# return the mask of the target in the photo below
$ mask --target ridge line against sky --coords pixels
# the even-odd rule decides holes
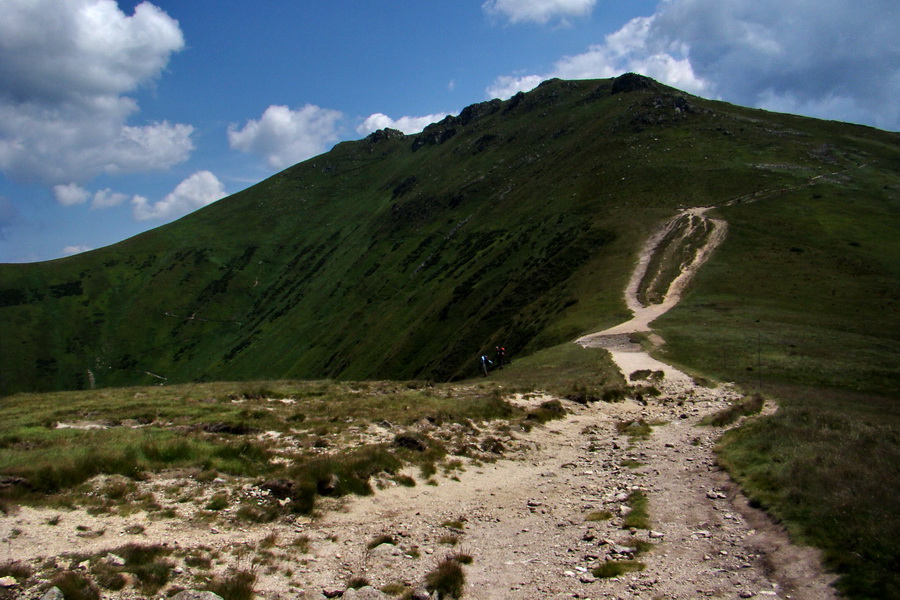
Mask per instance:
[[[345,141],[388,126],[411,134],[470,104],[531,89],[546,78],[607,78],[632,70],[696,95],[772,110],[864,124],[890,130],[900,130],[900,17],[893,0],[629,0],[459,0],[451,3],[279,0],[253,4],[242,0],[4,0],[0,5],[0,263],[46,260],[111,244],[184,215]]]

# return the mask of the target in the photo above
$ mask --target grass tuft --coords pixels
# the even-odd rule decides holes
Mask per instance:
[[[543,402],[538,408],[529,412],[526,416],[526,420],[535,421],[542,424],[552,420],[564,418],[567,412],[562,404],[559,400],[554,399]]]
[[[463,594],[465,579],[463,568],[459,561],[452,557],[447,557],[439,562],[433,570],[426,574],[425,580],[426,584],[426,589],[440,600],[444,598],[460,598]]]
[[[632,509],[624,518],[622,528],[649,529],[651,526],[649,517],[648,506],[649,502],[645,494],[640,490],[635,490],[628,496],[627,505]]]
[[[254,593],[254,587],[257,579],[257,575],[251,571],[239,570],[220,576],[215,577],[212,581],[205,586],[205,590],[215,593],[225,600],[252,600]]]
[[[54,576],[50,582],[51,587],[57,587],[63,594],[65,600],[100,600],[100,590],[89,579],[73,571],[65,571]]]
[[[647,566],[643,563],[638,561],[628,560],[620,561],[608,561],[590,571],[596,578],[610,578],[620,576],[630,572],[642,571]]]
[[[726,408],[706,417],[700,421],[700,425],[713,426],[719,427],[731,424],[737,421],[739,418],[760,413],[765,403],[765,401],[761,394],[756,393],[745,397]]]
[[[610,511],[604,510],[598,511],[592,511],[586,515],[585,520],[589,522],[596,522],[605,521],[611,519],[613,515]]]

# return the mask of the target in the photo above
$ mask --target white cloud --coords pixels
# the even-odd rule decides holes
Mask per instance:
[[[355,130],[361,135],[366,135],[375,131],[386,128],[396,129],[406,134],[412,134],[420,132],[428,125],[439,121],[448,116],[448,113],[440,113],[417,117],[405,116],[395,120],[381,113],[374,113],[367,118]]]
[[[156,203],[151,203],[147,198],[140,196],[134,196],[132,200],[134,218],[139,221],[148,220],[170,220],[180,217],[220,199],[225,196],[224,186],[213,173],[206,171],[198,171],[176,186],[175,190]]]
[[[561,58],[556,62],[552,70],[545,75],[499,76],[487,90],[488,97],[507,98],[520,91],[528,91],[544,80],[555,77],[571,79],[610,78],[626,72],[637,72],[688,92],[701,94],[709,91],[707,82],[696,76],[690,63],[684,55],[685,45],[653,39],[651,33],[656,16],[635,18],[617,31],[607,36],[602,44],[592,45],[585,53]]]
[[[114,192],[108,188],[96,192],[92,201],[91,208],[94,209],[100,209],[114,207],[119,205],[126,201],[128,197],[126,194]]]
[[[757,0],[751,3],[740,0],[679,0],[662,4],[650,36],[657,41],[684,45],[684,53],[699,77],[711,82],[718,95],[732,102],[781,110],[795,110],[818,117],[856,120],[887,128],[900,129],[900,36],[900,14],[894,0],[870,0],[863,2],[848,0]]]
[[[343,117],[341,112],[308,104],[297,110],[292,110],[285,106],[273,105],[268,107],[259,120],[250,120],[239,130],[236,125],[231,125],[228,130],[228,137],[231,148],[263,157],[272,168],[282,169],[324,152],[333,144],[340,139],[338,124]]]
[[[557,18],[564,21],[569,17],[583,17],[589,15],[597,0],[487,0],[482,6],[485,11],[492,14],[498,14],[504,16],[511,22],[534,22],[543,24]]]
[[[68,256],[85,252],[92,250],[93,248],[87,246],[81,245],[75,246],[67,246],[63,248],[62,253],[64,256]]]
[[[495,79],[494,83],[486,89],[487,98],[494,98],[507,99],[519,92],[526,92],[531,90],[538,86],[544,80],[552,76],[527,75],[518,77],[512,76],[501,76]]]
[[[101,209],[108,208],[120,205],[128,199],[128,195],[116,192],[108,188],[94,192],[93,194],[88,190],[75,183],[71,183],[64,185],[60,184],[53,187],[53,191],[57,202],[63,206],[72,206],[86,203],[88,199],[92,198],[91,205],[91,209]]]
[[[124,95],[152,82],[163,71],[172,53],[183,50],[184,38],[177,22],[147,1],[137,6],[132,16],[124,15],[114,0],[10,0],[0,3],[0,169],[9,176],[20,180],[56,183],[87,180],[100,173],[119,173],[162,169],[187,159],[193,148],[190,138],[193,127],[162,122],[143,126],[129,126],[126,121],[139,110],[135,100]]]
[[[661,2],[654,16],[636,18],[580,55],[562,57],[547,74],[497,78],[487,91],[488,97],[508,97],[552,76],[571,79],[612,77],[632,70],[686,91],[741,104],[820,117],[861,122],[889,129],[900,129],[900,35],[900,14],[893,0],[873,0],[862,3],[845,0],[670,0]]]
[[[57,185],[53,188],[55,197],[58,203],[64,206],[71,206],[85,203],[90,196],[90,192],[75,183],[71,183],[66,185]]]

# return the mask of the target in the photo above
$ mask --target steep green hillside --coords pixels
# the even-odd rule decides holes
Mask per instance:
[[[763,167],[797,173],[794,182],[717,208],[715,214],[729,222],[729,236],[700,272],[683,302],[653,324],[666,340],[665,357],[722,380],[734,381],[779,400],[778,413],[726,434],[719,447],[719,458],[751,499],[786,525],[796,540],[823,549],[826,565],[840,576],[836,586],[847,597],[857,599],[900,598],[900,497],[900,315],[900,166],[897,136],[873,132],[860,144],[858,140],[836,141],[821,149],[833,156],[833,166],[821,177],[799,161]],[[840,131],[841,124],[816,123],[823,130]]]
[[[853,214],[857,194],[888,216],[871,226],[887,228],[896,216],[900,136],[868,128],[769,113],[696,98],[632,74],[611,81],[549,81],[530,93],[474,105],[412,137],[388,130],[345,144],[174,223],[101,250],[53,262],[27,265],[0,265],[0,314],[4,341],[0,348],[0,392],[183,381],[296,377],[449,379],[474,373],[477,353],[500,342],[520,356],[622,320],[627,315],[621,295],[636,252],[648,232],[678,206],[718,204],[800,186],[821,201],[786,204],[813,221],[821,205]],[[761,230],[761,246],[787,245],[786,259],[800,259],[782,230]],[[763,201],[726,209],[752,223],[754,211],[770,211]],[[878,255],[878,247],[850,246],[853,237],[833,253]],[[860,167],[852,193],[842,178],[819,176]],[[840,291],[854,297],[868,293],[866,286]],[[832,302],[822,314],[838,314],[844,305]],[[888,285],[896,285],[896,272],[886,265]]]

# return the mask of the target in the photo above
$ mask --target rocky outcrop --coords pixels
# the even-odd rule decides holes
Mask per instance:
[[[405,135],[402,131],[391,128],[383,128],[372,133],[365,138],[365,141],[373,144],[388,140],[405,138]]]
[[[633,73],[626,73],[613,80],[611,92],[612,95],[631,92],[648,89],[657,89],[657,85],[655,81],[647,77]]]

